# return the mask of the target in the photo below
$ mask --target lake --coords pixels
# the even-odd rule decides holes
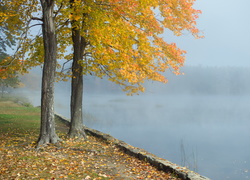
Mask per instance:
[[[90,127],[109,134],[134,146],[142,148],[158,156],[166,159],[174,163],[184,166],[214,180],[221,180],[225,179],[236,180],[246,179],[250,178],[250,133],[249,129],[250,125],[250,112],[249,110],[250,96],[233,96],[211,95],[207,96],[195,95],[172,95],[174,96],[147,94],[137,95],[130,97],[123,95],[115,95],[85,94],[84,99],[84,108],[85,124]]]

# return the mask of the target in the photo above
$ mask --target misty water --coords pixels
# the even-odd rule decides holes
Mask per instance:
[[[250,178],[250,133],[249,129],[250,125],[250,113],[249,109],[250,99],[250,85],[248,85],[248,77],[249,70],[232,70],[224,69],[224,77],[217,76],[222,69],[212,69],[188,68],[193,76],[189,75],[184,76],[179,79],[172,79],[167,85],[147,84],[146,85],[148,91],[139,95],[127,96],[118,89],[110,83],[96,79],[86,79],[83,102],[84,106],[84,122],[87,126],[109,134],[132,145],[146,150],[160,157],[195,171],[214,180],[241,180]],[[70,84],[59,83],[57,86],[55,103],[56,111],[64,116],[69,117]],[[39,98],[33,98],[41,93],[36,90],[37,94],[33,91],[28,94],[33,95],[31,100],[35,105],[39,103]],[[204,73],[195,74],[196,70]]]
[[[89,95],[85,97],[85,108],[88,126],[110,134],[134,146],[142,148],[161,157],[183,166],[187,166],[191,169],[203,175],[211,178],[220,180],[225,179],[247,179],[250,175],[250,146],[249,139],[250,135],[249,126],[250,111],[248,110],[250,97],[236,96],[171,96],[143,95],[130,97],[126,97],[121,95]]]

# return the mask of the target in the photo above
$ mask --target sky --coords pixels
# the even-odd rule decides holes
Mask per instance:
[[[186,60],[185,65],[197,66],[217,66],[215,67],[227,66],[250,67],[250,13],[249,9],[250,5],[250,0],[197,0],[194,7],[202,11],[202,13],[197,21],[198,27],[204,34],[205,38],[201,39],[195,39],[192,35],[187,33],[180,37],[174,38],[169,38],[174,42],[176,42],[178,47],[187,51]],[[165,37],[167,42],[168,41],[168,37]]]

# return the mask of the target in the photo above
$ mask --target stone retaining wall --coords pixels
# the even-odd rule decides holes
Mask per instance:
[[[179,166],[164,159],[158,157],[140,148],[134,147],[128,144],[123,141],[116,139],[110,135],[101,132],[87,127],[85,127],[85,132],[88,134],[104,140],[109,143],[113,144],[121,150],[128,154],[137,158],[141,160],[149,162],[152,166],[156,167],[160,170],[167,172],[170,172],[175,174],[179,177],[184,180],[211,180],[208,178],[200,175],[184,167]],[[60,120],[69,125],[69,119],[65,118],[60,115],[56,114],[55,116]]]

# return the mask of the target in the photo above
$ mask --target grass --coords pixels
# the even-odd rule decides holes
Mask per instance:
[[[14,130],[18,132],[26,131],[37,132],[39,128],[40,122],[40,117],[39,119],[40,113],[40,109],[38,108],[28,106],[24,106],[16,103],[11,100],[13,99],[9,99],[4,101],[1,98],[0,105],[0,132],[6,132],[12,130]]]
[[[56,121],[57,134],[64,140],[62,142],[56,145],[51,144],[45,147],[38,149],[35,148],[39,133],[40,117],[40,109],[30,106],[24,106],[25,103],[17,103],[16,98],[12,98],[0,99],[0,179],[13,179],[17,180],[22,179],[36,179],[40,180],[63,179],[118,179],[178,179],[169,174],[158,170],[147,163],[125,154],[117,149],[112,144],[108,144],[97,138],[88,135],[88,141],[77,141],[74,139],[68,139],[66,135],[68,128],[65,124],[62,124],[62,122]]]

